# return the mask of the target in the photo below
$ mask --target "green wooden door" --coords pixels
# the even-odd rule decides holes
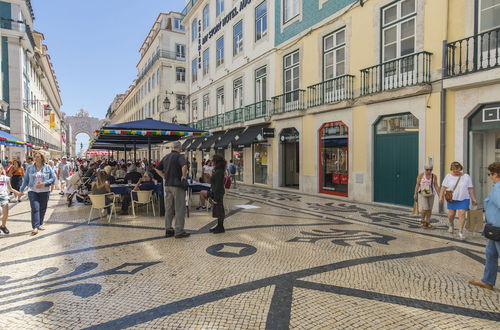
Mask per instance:
[[[379,202],[411,206],[413,205],[413,195],[416,177],[418,174],[418,132],[412,132],[410,133],[382,134],[376,134],[375,138],[374,171],[374,201]]]

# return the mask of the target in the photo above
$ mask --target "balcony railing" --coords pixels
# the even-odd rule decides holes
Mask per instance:
[[[406,56],[361,70],[361,95],[366,95],[394,89],[426,83],[430,82],[430,71],[431,53],[425,51]]]
[[[305,90],[300,89],[294,91],[279,95],[272,98],[273,109],[272,114],[278,114],[300,110],[304,110],[304,106]]]
[[[244,120],[244,116],[243,116],[245,108],[239,108],[225,113],[224,117],[224,121],[225,125],[231,125],[237,123],[243,122]]]
[[[271,100],[266,100],[258,102],[252,104],[245,107],[245,121],[253,120],[256,119],[260,118],[269,117],[270,115],[271,110],[272,102]]]
[[[45,141],[43,141],[43,140],[30,135],[27,135],[27,141],[25,142],[32,144],[36,146],[41,146],[45,145]]]
[[[446,44],[446,61],[445,76],[456,76],[500,66],[500,28],[499,28]]]
[[[0,16],[0,28],[26,33],[26,34],[30,43],[33,48],[35,47],[35,40],[31,29],[29,25],[22,21],[12,20],[14,19],[1,18]]]
[[[353,98],[353,84],[354,76],[350,75],[343,75],[308,87],[308,103],[309,107],[319,106],[321,105],[334,103],[345,100]]]
[[[186,6],[181,13],[183,16],[187,15],[187,14],[193,7],[198,1],[199,0],[189,0],[187,4],[186,5]]]
[[[176,52],[165,50],[158,50],[153,56],[151,60],[143,69],[139,74],[138,76],[137,83],[138,83],[147,75],[149,71],[160,58],[176,60],[181,61],[185,61],[185,56],[182,56]]]

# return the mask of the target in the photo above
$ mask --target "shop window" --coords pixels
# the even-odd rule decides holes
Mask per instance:
[[[348,184],[349,180],[348,163],[348,128],[343,122],[338,121],[324,124],[319,131],[319,151],[321,168],[320,169],[320,192],[325,193],[343,196],[348,196]]]
[[[235,179],[238,181],[243,181],[244,165],[244,149],[242,148],[233,148],[232,153],[234,164],[236,165],[237,169],[236,176],[235,174]]]
[[[267,184],[268,162],[268,148],[267,144],[255,143],[253,148],[254,154],[253,153],[254,161],[254,183],[263,184]]]

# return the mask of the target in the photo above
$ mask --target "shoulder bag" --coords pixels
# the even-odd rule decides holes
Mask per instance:
[[[462,176],[460,176],[456,183],[454,188],[452,189],[454,190],[447,190],[445,193],[445,198],[447,202],[452,202],[453,200],[453,194],[457,187],[459,183]]]
[[[429,187],[425,187],[419,191],[423,197],[432,197],[434,195],[433,188],[433,184],[434,174],[431,174],[431,184]]]
[[[497,227],[490,224],[486,223],[484,229],[484,236],[488,239],[495,241],[500,241],[500,227]]]

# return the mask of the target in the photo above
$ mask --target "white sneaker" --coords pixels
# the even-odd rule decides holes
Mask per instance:
[[[450,225],[449,226],[448,231],[449,233],[453,233],[454,229],[454,227]]]
[[[463,232],[459,232],[459,238],[462,240],[466,239],[465,238],[465,236]]]

